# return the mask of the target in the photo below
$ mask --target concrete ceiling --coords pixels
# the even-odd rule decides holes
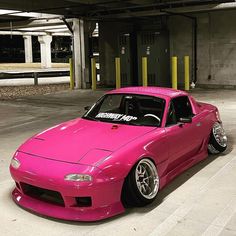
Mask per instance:
[[[60,15],[30,12],[25,12],[13,10],[8,10],[0,9],[0,35],[21,35],[25,34],[30,35],[43,35],[48,34],[64,36],[70,36],[71,34],[62,19],[60,18],[64,17]]]
[[[52,14],[56,14],[63,15],[68,18],[77,17],[84,17],[97,20],[108,19],[134,17],[154,15],[157,11],[163,10],[180,11],[186,9],[192,9],[200,10],[204,7],[210,9],[218,4],[223,3],[236,2],[232,0],[163,0],[93,0],[48,0],[45,5],[45,0],[20,0],[0,0],[0,9],[9,9],[18,11],[29,12],[40,12]],[[19,20],[17,16],[13,19]]]

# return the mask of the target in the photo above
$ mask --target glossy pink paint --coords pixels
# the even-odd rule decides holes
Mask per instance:
[[[155,162],[160,179],[160,189],[176,176],[199,161],[207,157],[207,145],[212,125],[216,119],[215,111],[218,109],[208,104],[198,103],[184,91],[153,87],[132,87],[110,91],[109,93],[141,94],[155,96],[165,99],[166,105],[162,124],[160,128],[119,124],[114,130],[114,124],[87,120],[80,118],[57,125],[31,138],[19,148],[14,157],[22,163],[17,170],[10,165],[11,174],[17,185],[12,195],[15,202],[25,208],[43,215],[63,219],[79,221],[92,221],[104,219],[121,213],[125,210],[121,202],[121,193],[124,180],[133,166],[143,157],[148,157]],[[188,95],[195,115],[191,124],[177,125],[165,127],[168,107],[171,98]],[[59,192],[64,200],[64,206],[60,206],[43,201],[25,194],[21,187],[21,183],[25,183],[42,188]],[[83,182],[67,181],[63,178],[70,173],[89,174],[94,178],[91,182]],[[88,197],[92,198],[92,205],[88,207],[80,207],[76,205],[75,197]],[[201,126],[196,125],[201,122]]]

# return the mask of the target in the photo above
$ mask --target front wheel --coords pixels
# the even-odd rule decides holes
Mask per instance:
[[[150,159],[144,158],[139,161],[132,169],[127,177],[126,177],[122,191],[122,202],[123,202],[125,206],[144,206],[152,202],[155,198],[158,192],[159,188],[159,179],[156,167],[155,165]]]
[[[213,125],[213,127],[211,133],[209,142],[208,147],[208,149],[209,153],[213,154],[217,154],[223,152],[227,149],[227,137],[225,132],[221,124],[217,122]]]

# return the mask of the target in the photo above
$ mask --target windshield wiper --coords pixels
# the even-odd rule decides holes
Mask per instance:
[[[132,122],[127,123],[130,125],[137,126],[143,126],[143,124]]]
[[[88,116],[83,116],[82,118],[94,121],[100,121],[96,119],[96,118]]]
[[[112,120],[112,123],[117,123],[129,125],[140,126],[142,125],[131,121],[117,120]]]

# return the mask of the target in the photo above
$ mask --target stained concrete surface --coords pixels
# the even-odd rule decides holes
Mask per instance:
[[[27,85],[15,86],[0,86],[0,101],[7,100],[19,99],[23,97],[32,96],[37,96],[42,95],[55,93],[56,92],[70,90],[69,84],[67,83],[62,83],[64,84],[58,83],[56,84],[49,84],[34,86],[36,85]]]
[[[55,124],[80,116],[84,112],[83,107],[91,104],[105,92],[103,91],[91,92],[90,90],[63,92],[49,95],[29,97],[11,101],[0,101],[0,226],[0,235],[8,236],[23,235],[64,235],[146,235],[176,235],[180,236],[201,235],[236,235],[236,153],[235,149],[236,131],[236,90],[194,90],[193,95],[199,100],[218,105],[224,125],[229,137],[229,148],[225,154],[214,156],[209,156],[208,158],[182,174],[160,192],[156,201],[147,207],[128,209],[124,214],[104,221],[92,223],[68,222],[44,218],[28,212],[15,205],[11,199],[11,192],[15,184],[9,174],[8,167],[13,153],[24,140],[36,133]]]

